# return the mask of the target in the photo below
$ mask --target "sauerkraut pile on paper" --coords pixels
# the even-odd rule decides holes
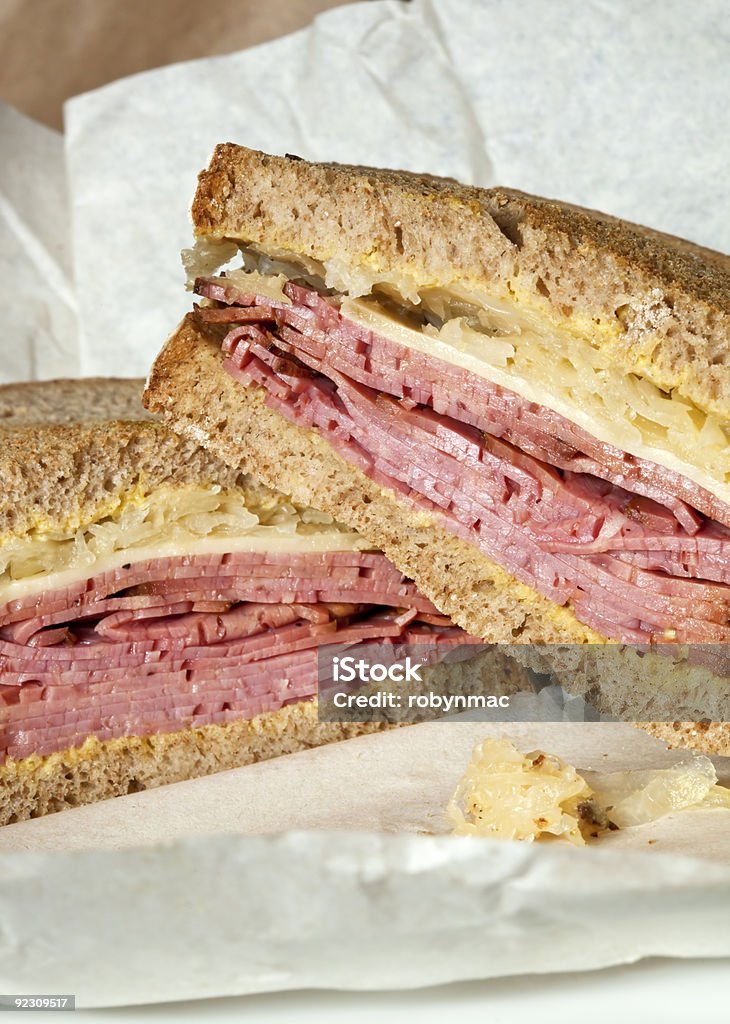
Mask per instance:
[[[730,807],[730,790],[717,784],[717,775],[710,759],[701,755],[690,755],[668,768],[612,773],[579,772],[559,757],[542,751],[522,753],[509,739],[487,739],[477,747],[447,809],[447,816],[455,834],[527,841],[562,839],[580,847],[608,832],[649,823],[669,813],[696,807]]]

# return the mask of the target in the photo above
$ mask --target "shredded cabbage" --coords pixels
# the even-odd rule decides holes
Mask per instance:
[[[590,803],[593,794],[585,781],[574,768],[555,756],[537,751],[523,755],[510,740],[490,738],[477,747],[449,805],[447,813],[456,835],[477,835],[531,842],[546,836],[561,837],[576,845],[585,845],[580,808]]]
[[[378,273],[365,263],[355,268],[336,256],[322,263],[283,251],[265,254],[250,246],[243,251],[244,269],[280,281],[282,275],[302,279],[318,290],[328,287],[343,293],[343,315],[401,343],[474,372],[566,417],[601,441],[679,472],[730,503],[730,425],[714,414],[707,413],[674,392],[668,394],[647,379],[617,368],[610,350],[593,343],[589,333],[577,331],[569,321],[560,329],[512,300],[490,296],[459,286],[421,288],[410,274]],[[387,307],[377,299],[387,297]]]
[[[327,286],[355,298],[368,295],[377,287],[385,286],[389,292],[397,296],[403,301],[418,304],[420,300],[416,279],[410,275],[391,271],[387,273],[377,272],[366,266],[353,267],[338,257],[334,257],[324,262]]]
[[[238,244],[227,239],[209,238],[198,238],[192,248],[182,250],[181,258],[186,274],[186,282],[188,289],[192,289],[196,278],[200,276],[208,276],[215,273],[237,255],[239,251]]]
[[[730,806],[730,790],[717,785],[717,775],[711,760],[704,755],[689,755],[667,769],[633,771],[592,776],[586,773],[598,799],[616,825],[622,828],[651,822],[669,813],[697,806]]]
[[[664,392],[653,383],[616,367],[609,352],[566,330],[557,330],[535,316],[491,299],[454,293],[450,301],[446,289],[433,289],[421,294],[422,326],[412,327],[407,314],[399,318],[370,299],[344,299],[341,307],[343,315],[405,345],[464,368],[566,417],[602,442],[676,470],[730,502],[730,426],[714,414],[705,413],[685,398]]]
[[[559,757],[538,750],[523,755],[508,739],[488,739],[477,747],[447,809],[447,816],[456,834],[531,841],[560,837],[576,845],[584,845],[588,837],[597,838],[607,831],[650,823],[667,814],[689,808],[730,807],[730,790],[717,784],[717,776],[711,760],[705,756],[692,754],[668,768],[611,773],[579,773]]]
[[[249,245],[241,249],[244,271],[257,273],[263,277],[267,275],[299,280],[318,290],[325,289],[325,270],[322,263],[304,255],[295,255],[283,250],[263,252],[254,245]]]
[[[72,569],[88,568],[120,551],[129,552],[130,560],[138,550],[159,547],[193,550],[197,541],[217,539],[229,539],[233,550],[248,538],[266,536],[274,550],[278,539],[298,538],[306,548],[308,538],[330,541],[333,549],[351,550],[366,547],[365,542],[353,531],[335,522],[331,517],[292,503],[285,497],[262,488],[257,491],[223,490],[217,485],[207,487],[161,488],[129,500],[113,513],[75,530],[57,531],[37,529],[21,537],[6,538],[0,547],[0,588],[17,581]]]

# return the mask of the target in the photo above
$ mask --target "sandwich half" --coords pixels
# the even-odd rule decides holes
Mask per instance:
[[[145,403],[171,426],[235,465],[350,525],[383,551],[438,607],[466,630],[495,643],[725,644],[730,638],[730,275],[727,257],[594,212],[503,189],[483,190],[432,177],[276,157],[228,144],[217,147],[209,168],[201,174],[192,210],[197,245],[185,257],[200,304],[174,333],[154,364]]]
[[[1,824],[240,765],[382,728],[378,722],[320,722],[317,711],[317,649],[325,643],[359,644],[375,640],[463,642],[467,637],[435,608],[398,569],[354,531],[259,484],[199,446],[152,420],[141,406],[142,380],[83,380],[0,387],[0,818]]]

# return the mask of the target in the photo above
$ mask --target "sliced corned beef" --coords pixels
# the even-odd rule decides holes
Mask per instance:
[[[340,314],[337,300],[290,281],[283,289],[292,303],[268,303],[267,317],[253,323],[247,312],[256,299],[213,279],[198,281],[197,292],[243,311],[223,343],[228,371],[243,383],[265,387],[267,403],[297,424],[323,431],[335,449],[370,477],[438,516],[446,527],[469,540],[515,576],[558,604],[570,603],[579,619],[611,638],[631,642],[727,642],[730,638],[730,509],[713,494],[680,474],[600,442],[568,420],[464,369],[426,355],[347,320]]]
[[[36,594],[0,605],[0,760],[53,753],[82,743],[90,735],[102,740],[131,735],[145,735],[249,718],[296,701],[311,699],[317,692],[317,647],[329,643],[356,644],[381,639],[467,641],[467,635],[452,625],[381,554],[369,552],[338,551],[323,553],[239,553],[144,560],[57,589]]]

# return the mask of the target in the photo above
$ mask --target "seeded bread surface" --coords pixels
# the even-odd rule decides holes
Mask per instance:
[[[145,380],[139,378],[83,378],[36,382],[13,383],[0,386],[0,429],[9,430],[32,425],[47,425],[58,424],[77,425],[83,423],[121,420],[134,421],[152,419],[141,402]]]

